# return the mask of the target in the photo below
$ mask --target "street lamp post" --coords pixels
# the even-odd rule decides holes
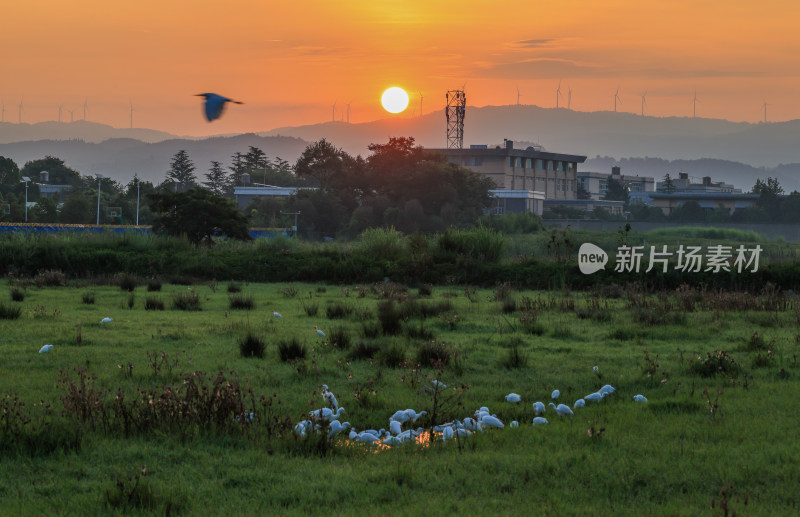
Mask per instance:
[[[29,177],[25,176],[21,178],[23,179],[22,180],[25,184],[25,221],[27,224],[28,220],[28,184],[31,180]]]
[[[101,180],[105,177],[101,174],[97,173],[94,175],[97,177],[98,181],[98,191],[97,212],[97,219],[96,224],[99,225],[100,211],[100,204],[101,184]]]
[[[135,177],[137,188],[137,198],[136,219],[136,224],[138,227],[139,223],[139,214],[140,192],[140,183],[138,179],[138,175],[136,174],[135,173]]]

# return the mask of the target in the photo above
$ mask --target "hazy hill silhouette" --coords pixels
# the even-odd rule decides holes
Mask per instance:
[[[263,137],[251,133],[228,137],[213,137],[199,140],[173,139],[150,143],[130,139],[116,138],[97,143],[85,142],[81,140],[49,140],[0,144],[0,156],[10,157],[21,167],[28,161],[51,155],[63,159],[67,165],[86,175],[101,173],[124,184],[130,181],[136,172],[142,179],[158,183],[163,182],[172,157],[180,150],[186,150],[197,169],[195,173],[199,181],[203,182],[212,160],[221,162],[226,169],[231,163],[231,156],[237,152],[246,153],[250,145],[261,148],[271,160],[279,156],[293,164],[308,143],[294,137]]]
[[[128,138],[146,142],[157,142],[165,140],[178,138],[195,139],[191,137],[184,137],[156,130],[141,128],[116,128],[103,124],[83,120],[71,122],[58,122],[52,121],[30,124],[24,123],[20,124],[5,122],[0,122],[0,144],[41,140],[82,140],[88,142],[100,142],[114,138]]]

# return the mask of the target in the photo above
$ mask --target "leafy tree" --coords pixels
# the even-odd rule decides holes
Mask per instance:
[[[19,182],[21,178],[20,170],[16,163],[12,159],[0,156],[0,185],[11,184],[15,184]]]
[[[66,199],[64,204],[61,208],[60,215],[60,221],[64,223],[73,224],[89,224],[95,222],[95,212],[96,208],[92,200],[88,197],[84,191],[72,192]]]
[[[609,176],[607,183],[607,190],[602,199],[607,200],[623,201],[627,204],[629,201],[629,192],[625,185],[620,181],[616,180]]]
[[[800,192],[794,191],[781,201],[781,207],[782,221],[790,223],[796,223],[800,222]]]
[[[67,167],[62,159],[51,156],[46,156],[45,158],[26,162],[20,173],[20,177],[25,176],[29,177],[34,181],[41,181],[40,175],[42,171],[47,171],[49,175],[48,183],[52,184],[67,185],[71,185],[77,187],[81,185],[81,176],[79,172],[69,167]]]
[[[759,178],[756,182],[752,190],[753,194],[759,194],[759,198],[755,204],[767,213],[771,221],[778,221],[782,218],[780,197],[784,192],[777,179],[768,176],[767,181],[763,181]]]
[[[207,181],[203,183],[209,190],[221,195],[225,194],[228,185],[227,176],[220,162],[216,161],[211,161],[211,167],[206,175]]]
[[[153,223],[153,231],[177,236],[184,235],[194,244],[205,242],[211,246],[214,237],[222,235],[239,240],[250,240],[251,238],[247,229],[248,219],[236,206],[235,202],[209,190],[195,187],[183,192],[176,193],[165,190],[148,194],[151,210],[155,216]]]
[[[190,159],[186,150],[181,150],[175,154],[170,164],[170,168],[167,172],[166,179],[176,184],[176,190],[184,191],[194,186],[196,179],[194,172],[196,168]]]
[[[29,215],[33,216],[33,221],[40,223],[54,223],[58,222],[58,211],[56,201],[48,198],[40,198],[33,210],[29,210]]]
[[[776,178],[768,177],[766,181],[762,181],[759,177],[757,180],[753,188],[752,189],[752,193],[757,194],[769,194],[777,197],[778,196],[784,193],[784,189],[780,186],[779,182]]]
[[[331,190],[347,182],[348,168],[353,162],[353,158],[343,151],[337,148],[324,139],[323,139],[308,146],[297,160],[295,167],[296,174],[301,177],[310,178],[324,190]]]
[[[698,202],[693,200],[689,200],[673,209],[670,215],[670,219],[683,222],[701,222],[706,220],[706,216],[705,212]]]
[[[231,158],[232,160],[232,164],[229,168],[231,175],[229,179],[228,194],[232,193],[235,186],[239,186],[241,183],[241,177],[247,170],[245,162],[245,155],[240,152],[236,152]]]

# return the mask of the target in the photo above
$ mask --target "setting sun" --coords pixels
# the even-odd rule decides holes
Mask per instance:
[[[409,103],[409,96],[404,90],[398,87],[392,87],[384,91],[381,100],[382,105],[387,112],[394,113],[399,113],[405,110]]]

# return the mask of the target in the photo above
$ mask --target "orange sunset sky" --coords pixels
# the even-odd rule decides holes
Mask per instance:
[[[282,126],[331,121],[335,101],[337,120],[345,115],[345,104],[351,103],[350,122],[363,122],[384,117],[418,115],[421,91],[425,113],[444,108],[444,91],[466,85],[469,106],[515,104],[519,87],[521,103],[554,108],[560,80],[564,107],[571,87],[573,109],[584,111],[613,110],[614,90],[621,89],[619,111],[641,113],[641,95],[647,90],[646,114],[656,116],[692,116],[692,97],[697,89],[697,116],[754,122],[763,120],[765,100],[769,122],[800,118],[800,3],[793,0],[679,0],[437,1],[379,0],[338,2],[303,0],[288,1],[82,0],[30,0],[3,3],[0,36],[0,93],[6,122],[18,122],[18,105],[23,101],[22,122],[56,121],[61,104],[63,121],[82,119],[84,99],[88,103],[87,120],[128,128],[131,103],[134,108],[134,125],[190,135],[267,130]],[[221,119],[209,124],[202,118],[197,93],[216,92],[246,103],[229,107]],[[380,108],[380,93],[390,85],[407,89],[412,103],[405,113],[391,116]]]

